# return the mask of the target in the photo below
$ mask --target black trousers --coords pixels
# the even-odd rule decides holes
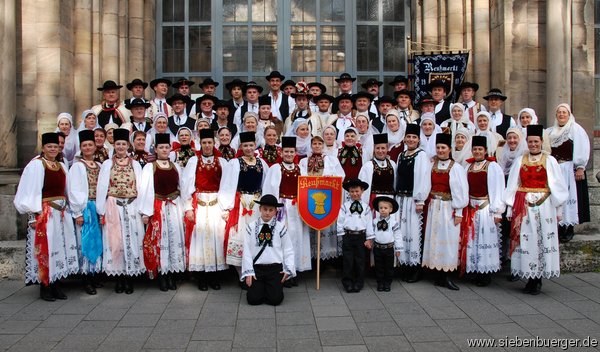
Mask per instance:
[[[373,251],[375,266],[375,272],[378,285],[379,284],[383,284],[390,285],[393,279],[394,267],[394,248],[382,248],[374,247]]]
[[[277,306],[282,302],[284,297],[283,290],[283,285],[281,281],[283,277],[282,270],[282,264],[269,264],[265,265],[255,264],[254,267],[256,279],[248,289],[247,294],[247,300],[249,305],[259,305],[265,303],[269,305]]]
[[[346,288],[354,286],[360,289],[364,286],[365,256],[366,252],[364,244],[366,240],[366,234],[352,234],[346,233],[343,237],[342,244],[343,266],[343,274],[342,283],[345,289]]]

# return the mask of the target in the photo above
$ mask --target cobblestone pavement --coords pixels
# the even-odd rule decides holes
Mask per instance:
[[[248,306],[245,296],[232,279],[219,291],[200,292],[193,281],[181,282],[178,291],[160,292],[154,283],[138,282],[133,295],[113,293],[114,283],[108,281],[95,297],[86,295],[74,279],[63,285],[69,298],[65,301],[45,302],[38,299],[38,286],[25,287],[21,281],[0,281],[0,349],[12,351],[137,351],[141,350],[204,351],[430,351],[481,350],[485,348],[468,348],[470,338],[587,338],[600,339],[600,273],[568,274],[554,280],[544,280],[542,294],[534,296],[521,293],[524,282],[508,282],[503,275],[496,275],[490,287],[479,288],[465,280],[459,280],[460,292],[436,287],[427,279],[411,285],[395,280],[390,293],[377,292],[372,277],[361,293],[344,293],[336,273],[330,271],[323,274],[320,291],[315,290],[314,273],[305,274],[298,287],[285,290],[285,300],[281,306]],[[555,347],[534,349],[540,351],[563,349]],[[495,350],[519,350],[519,348],[495,348]]]

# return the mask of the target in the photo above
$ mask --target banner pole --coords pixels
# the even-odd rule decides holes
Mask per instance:
[[[318,230],[317,235],[317,267],[316,290],[319,291],[320,289],[320,257],[321,237],[321,230]]]

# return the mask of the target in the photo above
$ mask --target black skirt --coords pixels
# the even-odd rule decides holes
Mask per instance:
[[[581,224],[586,222],[590,222],[590,213],[589,196],[587,180],[587,173],[584,172],[584,179],[580,181],[576,181],[577,194],[578,216],[580,225]]]

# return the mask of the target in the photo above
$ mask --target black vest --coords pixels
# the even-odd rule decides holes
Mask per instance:
[[[174,136],[178,136],[177,135],[178,130],[182,127],[186,127],[193,131],[195,128],[195,122],[196,120],[189,117],[187,118],[186,122],[182,125],[177,125],[175,121],[174,116],[169,116],[168,119],[168,126],[171,132]]]
[[[411,156],[407,156],[405,151],[401,153],[398,159],[397,164],[396,190],[398,195],[412,197],[414,186],[414,168],[415,162],[417,155],[423,150],[420,150]]]
[[[446,120],[451,118],[450,110],[450,106],[451,104],[449,100],[444,100],[442,108],[439,112],[435,114],[436,119],[436,123],[439,127],[439,125]]]
[[[231,138],[233,139],[237,132],[237,127],[234,123],[233,121],[233,117],[229,118],[228,116],[228,120],[227,127],[230,129],[231,133]],[[214,118],[212,122],[211,123],[211,129],[217,132],[219,128],[219,126],[217,122],[217,118]]]
[[[512,118],[510,115],[503,114],[503,117],[502,122],[500,125],[496,126],[496,132],[501,135],[505,140],[507,131],[510,127],[510,123]]]
[[[237,108],[234,103],[234,101],[235,100],[231,99],[226,102],[229,109],[229,117],[228,115],[229,120],[233,121],[235,113],[237,109]],[[244,105],[243,103],[242,106]],[[244,102],[245,104],[245,101]],[[242,116],[243,118],[243,115]]]

